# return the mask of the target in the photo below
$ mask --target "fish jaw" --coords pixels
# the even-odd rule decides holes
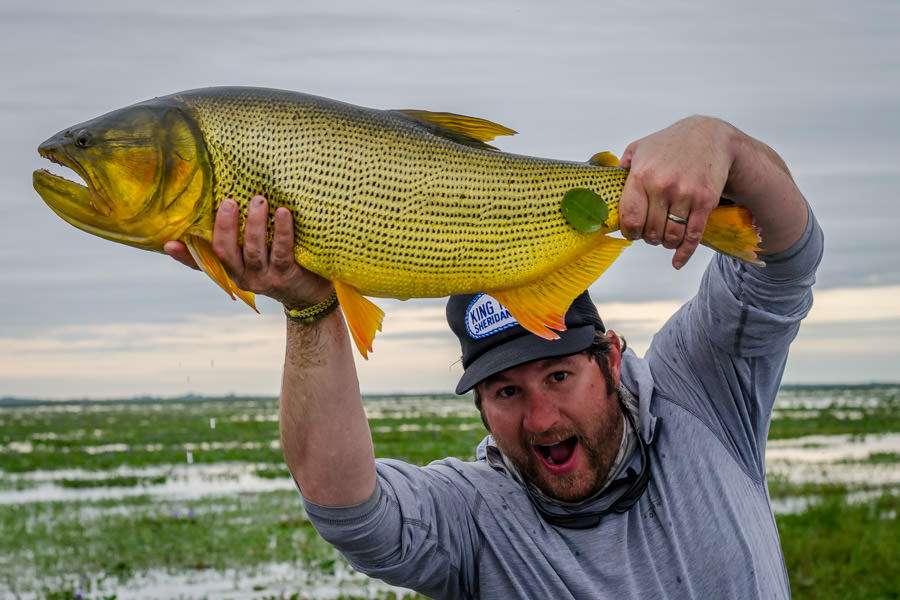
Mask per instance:
[[[52,210],[62,219],[75,227],[93,235],[116,242],[148,250],[162,251],[162,245],[167,239],[161,242],[153,236],[130,235],[119,231],[119,225],[115,218],[100,212],[96,209],[90,189],[87,187],[54,174],[45,169],[40,169],[33,172],[33,187]]]

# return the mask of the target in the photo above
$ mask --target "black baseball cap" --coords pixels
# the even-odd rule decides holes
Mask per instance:
[[[586,290],[572,302],[565,316],[566,331],[559,332],[559,339],[547,340],[531,333],[519,324],[506,308],[491,296],[482,293],[451,296],[446,307],[447,320],[452,330],[459,340],[462,352],[462,363],[465,371],[456,388],[456,394],[464,394],[486,378],[510,368],[537,360],[574,354],[584,351],[592,344],[597,330],[604,332],[606,328]]]

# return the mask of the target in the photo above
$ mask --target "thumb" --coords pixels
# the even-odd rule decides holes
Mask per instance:
[[[191,268],[199,270],[198,266],[190,253],[184,243],[177,241],[168,241],[163,246],[164,252],[179,262]]]

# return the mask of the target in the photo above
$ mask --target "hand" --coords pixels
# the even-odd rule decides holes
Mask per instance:
[[[718,204],[726,186],[733,161],[732,142],[737,130],[723,121],[702,117],[691,117],[629,145],[623,155],[620,165],[630,169],[620,204],[620,227],[624,236],[630,239],[643,239],[648,243],[676,250],[671,263],[676,269],[680,268],[690,259],[701,240],[708,216]],[[687,225],[668,219],[669,214],[687,220]]]
[[[239,217],[237,205],[232,199],[222,201],[216,216],[212,244],[215,253],[236,285],[243,289],[271,297],[291,308],[313,305],[326,298],[332,289],[330,282],[299,266],[294,259],[294,235],[292,215],[288,209],[281,207],[275,211],[273,237],[271,250],[267,244],[268,203],[262,196],[256,196],[251,200],[245,224],[243,246],[239,245]],[[199,268],[182,242],[171,241],[164,244],[164,250],[175,259],[192,268]]]

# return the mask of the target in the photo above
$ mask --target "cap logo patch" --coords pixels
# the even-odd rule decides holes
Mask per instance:
[[[518,321],[494,298],[486,294],[479,294],[474,298],[466,309],[465,318],[466,330],[470,337],[477,339],[489,336],[519,324]]]

